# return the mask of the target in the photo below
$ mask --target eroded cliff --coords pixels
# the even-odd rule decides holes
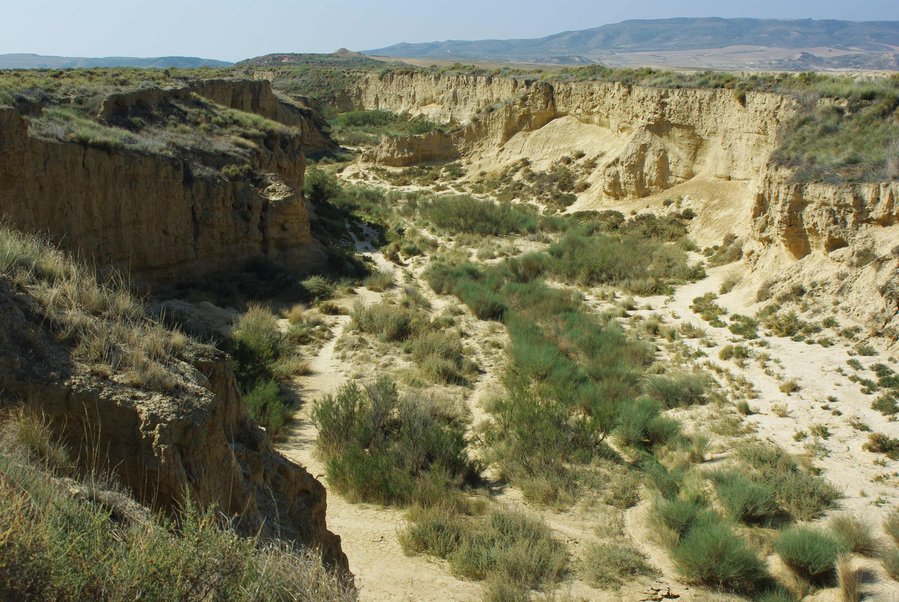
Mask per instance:
[[[305,164],[304,149],[328,150],[334,143],[298,105],[277,99],[267,82],[237,82],[216,79],[173,90],[154,89],[111,95],[102,105],[97,120],[127,134],[126,125],[163,122],[200,96],[232,108],[276,119],[288,127],[265,130],[235,141],[239,154],[224,152],[213,144],[203,145],[204,131],[176,131],[168,137],[189,136],[198,142],[193,149],[158,152],[153,139],[143,147],[112,148],[91,143],[59,141],[30,135],[30,122],[14,108],[0,108],[0,209],[6,222],[25,231],[45,233],[64,247],[102,263],[119,267],[142,279],[157,281],[185,280],[211,272],[237,268],[249,259],[264,258],[305,270],[320,263],[323,252],[310,233],[309,218],[302,193]]]
[[[176,345],[171,340],[178,335],[133,314],[125,297],[93,288],[66,268],[63,275],[41,274],[41,263],[29,266],[28,247],[3,230],[3,247],[20,253],[13,262],[4,262],[0,277],[0,385],[5,401],[16,400],[33,406],[59,435],[83,469],[94,475],[113,475],[139,502],[161,510],[176,511],[189,500],[203,507],[212,505],[235,521],[235,528],[249,536],[277,537],[319,549],[327,565],[348,569],[339,538],[327,529],[325,489],[312,475],[274,451],[267,435],[249,417],[226,357],[217,350],[185,340]],[[116,305],[101,312],[80,303],[92,289],[96,299],[108,295],[119,299]],[[92,337],[99,336],[102,350],[98,355],[84,351]],[[144,355],[151,346],[171,347],[151,358]],[[53,304],[64,299],[65,311]]]
[[[576,154],[592,165],[574,208],[653,209],[669,198],[687,198],[698,213],[690,231],[706,245],[730,232],[748,238],[747,256],[750,275],[757,284],[770,279],[783,282],[834,278],[826,293],[859,301],[846,311],[869,326],[873,333],[895,340],[899,334],[896,283],[899,279],[896,181],[879,184],[798,184],[789,170],[774,166],[772,159],[781,130],[798,108],[795,98],[786,95],[718,89],[671,89],[602,82],[543,82],[479,76],[449,76],[420,72],[363,75],[341,100],[358,109],[381,109],[424,116],[450,126],[448,132],[385,140],[363,158],[394,167],[430,161],[462,159],[470,174],[497,173],[523,158],[539,169]]]

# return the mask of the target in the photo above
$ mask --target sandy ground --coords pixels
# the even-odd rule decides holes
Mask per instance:
[[[796,454],[808,453],[811,442],[816,444],[816,465],[845,494],[836,512],[849,512],[877,526],[889,510],[899,504],[899,463],[861,449],[869,434],[850,425],[855,418],[875,431],[899,437],[899,426],[869,407],[874,397],[862,393],[860,386],[847,380],[852,371],[845,362],[854,357],[865,366],[891,360],[887,354],[868,357],[850,356],[853,343],[839,340],[829,348],[766,335],[759,329],[773,373],[766,374],[759,362],[749,359],[743,367],[717,357],[721,347],[741,341],[727,329],[711,327],[689,309],[693,299],[707,292],[717,292],[725,277],[745,270],[741,263],[708,270],[707,279],[678,288],[671,297],[639,298],[636,315],[660,314],[666,324],[694,323],[706,331],[704,342],[688,339],[683,342],[695,349],[701,344],[711,362],[752,383],[757,395],[750,403],[754,413],[745,419],[756,429],[755,436],[772,441]],[[454,579],[446,562],[424,556],[406,557],[397,538],[405,523],[403,510],[349,502],[329,488],[327,519],[329,528],[340,536],[363,600],[481,600],[481,584]],[[375,364],[363,366],[341,358],[336,344],[351,319],[345,315],[331,317],[332,337],[310,360],[312,374],[297,379],[297,388],[303,401],[295,428],[280,450],[327,485],[324,465],[314,454],[316,432],[308,417],[313,403],[351,379],[369,380],[378,376]],[[615,592],[595,590],[573,575],[554,592],[563,599],[632,601],[660,599],[655,591],[669,592],[683,601],[732,599],[681,584],[667,552],[652,542],[645,523],[650,503],[645,500],[624,513],[624,536],[643,552],[660,572],[659,578],[643,578]],[[603,506],[584,501],[566,510],[538,509],[525,502],[519,490],[496,483],[492,499],[503,507],[524,510],[542,518],[572,553],[573,565],[591,543],[601,540],[596,531],[608,520]],[[500,349],[483,344],[489,337],[503,344],[505,340],[492,324],[468,316],[464,317],[465,342],[483,372],[465,396],[472,415],[473,428],[488,418],[481,402],[498,389],[504,354]],[[357,248],[381,269],[395,270],[398,282],[418,280],[427,261],[420,259],[400,268],[390,263],[368,241],[357,241]],[[899,600],[899,594],[874,561],[862,560],[856,563],[870,574],[880,576],[863,586],[869,600]],[[753,295],[739,287],[716,301],[731,313],[752,314],[758,309],[745,301]],[[794,432],[823,424],[831,434],[827,439],[794,441]],[[435,314],[457,301],[437,295],[425,284],[419,289],[432,303]],[[347,307],[356,299],[368,304],[379,302],[383,295],[358,287],[355,297],[343,301]],[[782,380],[792,378],[800,384],[800,390],[789,395],[779,390]],[[701,225],[717,235],[736,224],[725,219],[720,223]],[[816,594],[815,601],[837,600],[835,589]],[[716,460],[728,457],[727,445],[715,449]],[[741,183],[732,183],[735,197],[746,191]],[[789,408],[784,416],[772,409],[778,404]],[[702,193],[685,187],[684,195]],[[594,302],[598,312],[604,303]]]

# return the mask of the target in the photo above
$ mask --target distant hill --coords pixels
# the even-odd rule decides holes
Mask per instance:
[[[274,53],[240,61],[236,65],[240,67],[272,67],[292,65],[312,65],[320,67],[345,67],[350,68],[363,67],[383,67],[385,63],[367,57],[362,54],[351,52],[345,49],[341,49],[335,52],[327,54],[307,53]]]
[[[566,64],[582,64],[586,62],[602,62],[609,65],[658,64],[665,66],[712,67],[802,68],[807,64],[812,68],[851,68],[896,69],[899,55],[899,21],[858,22],[827,20],[726,19],[722,18],[677,18],[657,20],[633,20],[580,31],[565,32],[537,39],[460,41],[456,40],[425,43],[404,43],[362,52],[369,55],[403,58],[423,58],[439,60],[528,62]],[[721,58],[702,51],[713,49],[728,49]]]
[[[115,67],[162,68],[169,68],[226,67],[232,64],[228,62],[194,57],[182,57],[178,56],[143,58],[127,57],[102,57],[96,58],[74,57],[46,56],[34,54],[1,54],[0,59],[0,69],[57,69],[80,68]]]

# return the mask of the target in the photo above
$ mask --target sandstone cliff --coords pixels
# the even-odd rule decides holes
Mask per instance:
[[[175,510],[188,499],[203,506],[214,504],[222,513],[235,518],[237,530],[251,536],[279,537],[320,549],[326,564],[348,569],[339,539],[325,525],[325,491],[322,485],[303,469],[274,451],[266,434],[256,426],[248,416],[226,357],[212,348],[191,343],[165,360],[165,375],[173,384],[163,390],[130,384],[116,364],[97,365],[86,362],[60,334],[58,320],[31,294],[29,286],[46,286],[38,282],[27,284],[28,278],[0,276],[0,374],[0,386],[5,400],[16,399],[35,406],[47,419],[85,469],[114,474],[138,501],[160,510]],[[103,315],[88,320],[113,319]],[[122,341],[106,341],[112,346]]]
[[[321,262],[321,249],[312,236],[302,191],[305,162],[303,148],[333,145],[326,133],[304,120],[296,105],[279,102],[266,82],[207,81],[197,84],[195,93],[287,122],[291,127],[245,143],[247,157],[236,160],[228,155],[198,152],[171,156],[150,152],[110,150],[92,145],[40,139],[29,135],[29,122],[15,110],[0,108],[0,214],[12,225],[26,231],[47,233],[64,247],[101,262],[119,267],[143,279],[167,281],[193,278],[204,273],[240,267],[247,259],[263,257],[305,270]],[[111,96],[103,105],[98,119],[107,123],[152,110],[157,105],[193,93],[194,89],[148,90]],[[249,160],[250,176],[226,179],[217,170]]]

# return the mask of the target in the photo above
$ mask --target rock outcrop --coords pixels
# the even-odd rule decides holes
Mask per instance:
[[[327,144],[304,133],[311,130],[330,140],[309,121],[303,121],[298,106],[278,101],[267,82],[235,82],[217,80],[198,83],[195,89],[149,90],[113,95],[104,102],[99,118],[114,123],[118,116],[127,115],[178,96],[195,93],[298,126],[265,136],[254,148],[252,162],[255,178],[226,178],[213,171],[227,166],[234,159],[208,155],[199,169],[191,157],[176,157],[144,152],[113,151],[91,145],[44,140],[29,136],[28,123],[15,109],[0,108],[0,216],[12,226],[28,232],[44,232],[63,247],[104,264],[116,266],[146,281],[187,280],[206,273],[237,268],[248,259],[263,258],[308,270],[320,264],[323,252],[312,236],[302,190],[305,165],[304,146]]]
[[[326,500],[324,487],[307,472],[274,451],[267,435],[248,416],[226,357],[215,349],[191,343],[165,366],[174,385],[163,392],[133,386],[118,376],[114,365],[107,373],[79,362],[71,347],[59,341],[43,308],[25,288],[0,275],[0,376],[0,389],[5,399],[18,399],[35,406],[44,415],[85,469],[114,474],[139,502],[161,510],[175,510],[189,499],[203,507],[213,505],[236,521],[235,526],[241,533],[283,538],[320,549],[325,563],[347,570],[347,559],[341,550],[340,539],[327,529],[325,521]]]

